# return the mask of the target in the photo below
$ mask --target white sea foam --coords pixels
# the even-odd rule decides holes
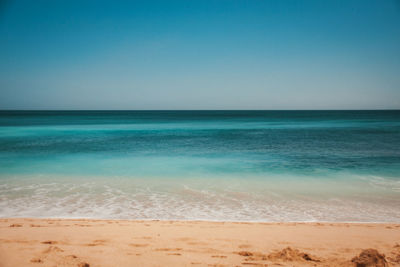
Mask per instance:
[[[47,177],[36,179],[3,179],[0,188],[0,217],[48,217],[81,218],[136,219],[193,220],[240,221],[346,221],[369,222],[400,222],[400,198],[396,185],[391,192],[381,191],[381,184],[387,185],[387,181],[377,178],[360,180],[364,188],[359,184],[349,189],[349,184],[331,183],[324,181],[319,184],[314,182],[302,187],[295,182],[278,183],[261,181],[235,180],[225,180],[212,182],[205,180],[178,179],[174,180],[156,179],[105,179],[95,178],[73,179],[51,179]]]
[[[370,185],[375,187],[384,188],[395,191],[400,192],[400,180],[394,180],[382,177],[376,176],[370,176],[364,177],[364,176],[360,178],[367,181],[368,181]]]

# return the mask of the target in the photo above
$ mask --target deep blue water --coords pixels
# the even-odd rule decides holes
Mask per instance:
[[[365,206],[365,211],[371,212],[371,207],[387,209],[388,213],[373,216],[362,213],[354,217],[346,215],[338,220],[373,221],[400,221],[400,194],[400,111],[0,111],[0,204],[0,216],[36,216],[83,217],[83,209],[76,208],[68,211],[69,189],[75,186],[81,191],[86,183],[92,184],[85,196],[88,203],[96,197],[121,198],[129,202],[131,206],[120,199],[110,204],[100,203],[97,207],[101,212],[90,213],[88,217],[200,219],[259,220],[336,220],[325,214],[321,211],[303,216],[298,214],[274,217],[266,211],[250,212],[248,205],[254,210],[261,206],[276,207],[274,214],[285,213],[299,205],[306,206],[310,204],[322,206],[332,199]],[[183,211],[178,214],[168,210],[160,199],[161,194],[166,199],[193,203],[186,210],[193,210],[194,206],[199,210],[198,215],[190,216]],[[24,203],[31,201],[38,197],[45,209],[30,214],[24,207]],[[189,200],[182,198],[179,188],[194,190],[194,194],[207,192]],[[139,208],[143,201],[159,201],[158,211]],[[218,210],[208,203],[209,193],[226,208]],[[143,193],[144,200],[140,202],[137,191],[141,188],[147,188],[147,195]],[[66,209],[57,208],[51,213],[51,202],[66,205]],[[246,194],[224,200],[219,199],[228,194]],[[236,212],[228,200],[239,203]],[[77,195],[70,206],[82,200]],[[52,189],[46,188],[49,184],[56,184]],[[112,193],[106,190],[106,186],[111,186]],[[124,212],[114,213],[116,207]],[[231,186],[230,192],[222,191]],[[335,205],[336,211],[343,206]],[[130,213],[126,209],[138,210]]]

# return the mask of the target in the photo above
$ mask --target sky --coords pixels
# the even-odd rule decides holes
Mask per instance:
[[[52,1],[0,1],[0,109],[242,109],[400,109],[400,0],[314,0],[296,1],[290,0],[260,1],[256,0],[240,1],[231,0],[141,1]]]

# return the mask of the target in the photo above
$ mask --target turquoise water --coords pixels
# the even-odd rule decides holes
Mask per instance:
[[[34,111],[0,111],[0,217],[70,217],[137,219],[183,219],[251,221],[371,221],[400,222],[400,111]]]

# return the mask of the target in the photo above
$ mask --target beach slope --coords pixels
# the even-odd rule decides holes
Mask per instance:
[[[0,219],[0,266],[79,266],[83,267],[92,266],[354,266],[358,263],[368,262],[392,266],[400,266],[400,224],[316,223],[244,223],[222,222],[172,221],[87,220],[56,219]]]

